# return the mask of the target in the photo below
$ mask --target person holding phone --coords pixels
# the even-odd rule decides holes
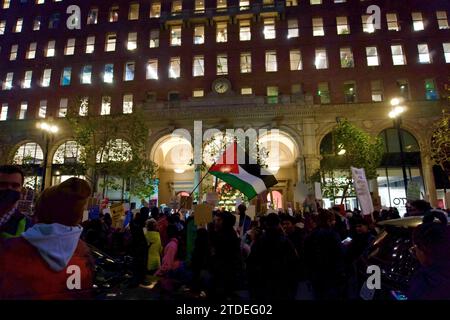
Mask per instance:
[[[415,255],[421,266],[411,280],[409,289],[405,296],[412,300],[450,300],[450,228],[445,213],[440,210],[433,210],[423,217],[423,223],[416,228],[413,233],[413,246],[410,252]],[[436,217],[439,222],[435,222]]]
[[[24,182],[24,176],[23,172],[19,167],[11,165],[2,165],[0,168],[0,238],[12,238],[19,237],[24,232],[32,226],[32,222],[30,218],[21,213],[17,208],[17,205],[22,195],[22,186]]]

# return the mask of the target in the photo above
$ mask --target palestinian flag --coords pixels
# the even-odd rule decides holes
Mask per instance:
[[[250,200],[269,188],[277,184],[278,182],[272,174],[257,164],[248,164],[250,163],[248,154],[240,148],[240,150],[245,156],[245,164],[238,164],[238,145],[235,141],[224,153],[220,159],[209,169],[209,173],[224,181],[247,196]]]

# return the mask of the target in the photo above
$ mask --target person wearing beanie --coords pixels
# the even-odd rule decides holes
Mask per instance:
[[[80,238],[82,231],[81,223],[84,210],[91,192],[89,184],[84,180],[76,178],[71,178],[60,184],[47,189],[42,193],[37,201],[35,209],[36,224],[17,238],[7,239],[0,242],[0,299],[41,300],[89,299],[93,297],[92,293],[94,270],[94,264],[87,246]]]

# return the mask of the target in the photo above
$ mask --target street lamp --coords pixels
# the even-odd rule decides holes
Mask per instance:
[[[397,131],[398,138],[399,142],[400,154],[403,177],[405,192],[405,197],[407,197],[408,181],[406,170],[405,160],[404,155],[403,142],[401,130],[401,120],[402,122],[401,114],[406,111],[405,107],[400,105],[403,99],[397,98],[393,98],[391,101],[392,110],[389,113],[389,117],[394,121],[394,127]]]
[[[37,128],[42,131],[44,135],[46,140],[46,144],[44,157],[44,161],[42,177],[41,191],[43,191],[45,188],[46,170],[48,161],[49,147],[50,141],[53,137],[59,130],[58,126],[45,122],[40,122],[38,123],[37,124]]]

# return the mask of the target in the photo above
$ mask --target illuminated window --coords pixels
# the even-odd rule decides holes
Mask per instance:
[[[181,46],[181,37],[182,27],[180,26],[171,26],[170,29],[170,45],[173,46]]]
[[[194,9],[196,14],[203,13],[205,12],[205,7],[204,0],[195,0],[195,9]]]
[[[101,110],[100,115],[109,115],[111,111],[111,97],[109,96],[102,96]]]
[[[0,116],[0,121],[6,121],[7,119],[8,109],[8,105],[7,103],[3,103],[1,107]]]
[[[158,59],[151,59],[147,62],[146,79],[152,79],[157,80],[158,78]]]
[[[21,102],[18,116],[18,119],[21,120],[25,119],[26,117],[28,107],[28,103],[26,102]]]
[[[26,59],[34,59],[36,54],[37,43],[35,42],[31,43],[30,43],[29,47],[26,53]]]
[[[406,58],[403,52],[403,47],[400,45],[392,45],[391,48],[392,55],[393,65],[406,65]]]
[[[116,33],[108,33],[106,36],[105,50],[106,52],[110,52],[115,51],[116,47],[116,41],[117,37]]]
[[[313,5],[318,5],[322,4],[322,0],[310,0],[310,4]]]
[[[340,51],[340,55],[341,67],[344,68],[353,68],[354,66],[354,60],[353,53],[351,48],[341,48]]]
[[[60,101],[58,113],[58,117],[66,117],[68,108],[68,99],[66,98],[61,98]]]
[[[289,19],[288,22],[288,36],[287,34],[288,39],[290,38],[294,38],[299,36],[298,22],[297,19]]]
[[[81,145],[77,143],[78,142],[71,140],[73,141],[67,141],[59,146],[54,154],[52,163],[55,164],[73,164],[81,162],[81,149],[82,149]]]
[[[128,62],[126,63],[125,64],[124,81],[130,81],[134,80],[135,72],[135,62]]]
[[[327,69],[328,67],[328,61],[326,49],[316,49],[315,52],[315,63],[316,69]]]
[[[15,75],[11,72],[10,72],[6,74],[5,79],[5,80],[2,84],[2,90],[10,90],[12,89],[13,75]]]
[[[273,104],[278,103],[278,98],[279,92],[278,87],[274,86],[268,86],[267,89],[267,101],[269,104]]]
[[[251,53],[249,52],[245,52],[240,54],[240,72],[243,73],[251,73],[252,71],[252,64]]]
[[[169,78],[179,78],[180,76],[180,57],[172,57],[170,58],[169,73]]]
[[[48,42],[45,52],[45,56],[48,57],[54,57],[55,55],[55,42],[56,41],[52,40]]]
[[[29,70],[25,72],[24,80],[22,86],[23,89],[26,89],[31,88],[32,76],[33,71]]]
[[[52,70],[50,69],[45,69],[43,73],[41,85],[43,86],[41,87],[48,87],[50,86],[51,76]]]
[[[414,12],[412,13],[413,29],[415,31],[419,31],[424,30],[424,25],[423,21],[422,14],[421,12]]]
[[[420,44],[418,45],[419,63],[426,64],[427,64],[431,63],[431,58],[428,46],[427,44]]]
[[[374,20],[370,18],[372,17],[369,15],[362,15],[362,20],[363,32],[368,33],[374,33],[375,31],[375,29]]]
[[[384,100],[383,89],[383,85],[381,80],[375,80],[371,81],[371,93],[372,101],[375,102],[381,102]]]
[[[33,20],[33,31],[37,31],[40,30],[41,22],[41,18],[42,17],[38,16]]]
[[[313,36],[323,36],[325,35],[324,30],[323,23],[323,19],[321,18],[313,18]]]
[[[436,15],[438,23],[439,30],[448,29],[450,28],[449,26],[448,19],[446,11],[436,11]]]
[[[10,6],[10,0],[4,0],[3,3],[2,8],[4,9],[8,9]]]
[[[18,45],[16,44],[17,45],[13,45],[11,46],[10,57],[10,61],[13,61],[17,59]]]
[[[89,97],[82,97],[79,102],[79,116],[87,116],[89,112]]]
[[[182,13],[182,1],[176,0],[174,1],[172,1],[171,13],[174,15],[177,15]]]
[[[344,83],[344,99],[345,103],[355,103],[356,101],[356,86],[355,82],[351,81]]]
[[[247,41],[251,40],[251,31],[250,20],[239,20],[239,40],[242,41]]]
[[[286,5],[287,7],[296,6],[298,5],[298,0],[286,0]]]
[[[252,95],[253,93],[252,88],[250,87],[244,87],[242,88],[241,89],[241,95]]]
[[[133,111],[133,95],[131,94],[125,94],[123,97],[123,113],[126,114],[131,114]]]
[[[204,44],[205,38],[205,30],[203,25],[197,25],[195,26],[194,27],[194,44]]]
[[[290,50],[290,70],[293,71],[302,70],[302,63],[301,54],[300,50]]]
[[[439,94],[437,93],[436,84],[434,80],[435,79],[425,79],[425,84],[426,100],[439,100]]]
[[[265,71],[268,72],[276,72],[277,70],[277,56],[276,51],[266,51],[265,54]]]
[[[158,3],[152,3],[151,5],[150,14],[150,18],[159,18],[161,14],[161,3],[157,2]]]
[[[130,32],[132,33],[128,33],[127,49],[131,51],[137,49],[137,33],[135,32]]]
[[[27,142],[29,143],[22,144],[15,153],[13,163],[17,165],[22,165],[29,164],[27,165],[36,164],[42,164],[44,157],[42,148],[36,143],[32,142]]]
[[[336,17],[337,29],[337,34],[339,35],[350,34],[350,27],[348,23],[348,18],[345,16],[338,16],[340,17]]]
[[[75,38],[72,38],[68,39],[66,44],[64,54],[67,55],[74,55],[75,51],[75,46],[76,40]]]
[[[66,86],[70,85],[71,81],[71,77],[72,69],[71,67],[65,67],[61,75],[61,86]]]
[[[149,47],[151,48],[155,48],[159,47],[159,30],[157,29],[155,29],[150,31],[150,42]]]
[[[227,42],[227,22],[218,22],[216,25],[216,42]]]
[[[1,20],[0,23],[0,35],[3,35],[5,32],[6,22],[5,20]]]
[[[18,18],[16,22],[16,24],[14,28],[14,32],[16,33],[20,33],[22,31],[23,23],[23,18]]]
[[[119,18],[119,7],[117,6],[112,6],[109,11],[109,22],[117,22]]]
[[[88,26],[90,24],[97,24],[98,22],[98,8],[91,8],[88,14],[87,22]]]
[[[86,54],[90,54],[94,52],[95,46],[95,36],[89,36],[86,41],[86,45],[85,52]]]
[[[202,89],[196,89],[194,90],[193,91],[192,97],[193,96],[195,98],[205,97],[204,96],[204,90]]]
[[[131,3],[129,9],[128,20],[138,20],[139,18],[139,3]]]
[[[322,82],[318,83],[318,94],[320,101],[321,104],[329,104],[331,101],[330,97],[329,86],[328,82]]]
[[[450,43],[443,43],[444,58],[445,58],[446,63],[450,63]]]
[[[379,66],[380,64],[379,58],[377,50],[377,47],[366,47],[366,51],[367,63],[368,66]]]
[[[222,9],[226,9],[227,7],[227,1],[225,0],[217,0],[217,6],[216,6],[219,12]]]
[[[47,100],[41,100],[39,105],[38,116],[40,118],[44,118],[46,117],[47,105]]]
[[[249,10],[250,8],[250,0],[239,0],[239,10],[242,11]]]
[[[408,80],[402,79],[401,80],[397,80],[397,84],[398,90],[399,95],[405,99],[405,100],[409,100],[410,99],[409,84]]]
[[[204,76],[204,56],[194,56],[193,61],[193,76],[196,77],[200,76]]]
[[[114,64],[106,64],[104,68],[103,78],[103,82],[106,83],[113,83],[114,79]]]
[[[220,54],[218,55],[217,56],[217,69],[216,71],[217,75],[224,75],[228,74],[228,59],[227,54]]]
[[[264,35],[264,39],[274,39],[276,38],[275,19],[273,18],[267,18],[263,20],[264,25],[264,29],[263,31]]]
[[[398,18],[396,13],[388,13],[386,14],[387,24],[388,30],[393,31],[400,31],[400,26],[398,22]]]
[[[87,66],[83,66],[82,70],[81,83],[84,84],[91,84],[92,76],[92,66],[90,65],[85,65]]]

